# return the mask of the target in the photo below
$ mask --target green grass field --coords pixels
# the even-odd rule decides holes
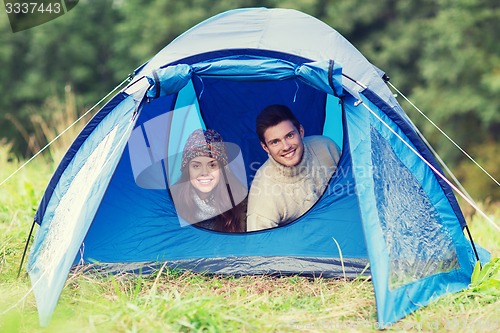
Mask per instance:
[[[375,301],[371,280],[361,279],[351,281],[328,279],[310,279],[296,276],[279,278],[266,276],[236,277],[209,276],[165,269],[146,277],[132,275],[100,276],[78,273],[70,275],[49,326],[45,328],[39,326],[34,296],[30,291],[31,285],[24,269],[19,279],[17,272],[34,214],[55,165],[39,157],[0,187],[0,332],[246,332],[369,332],[377,329]],[[495,264],[486,266],[483,275],[475,277],[469,289],[443,297],[393,325],[387,331],[462,332],[500,332],[500,261],[495,260]],[[471,231],[476,242],[490,251],[494,259],[500,257],[500,233],[476,213],[469,222]],[[8,156],[8,146],[0,144],[0,183],[22,164]],[[500,225],[500,206],[489,205],[485,209],[491,218]]]

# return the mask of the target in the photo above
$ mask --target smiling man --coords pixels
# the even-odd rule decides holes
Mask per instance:
[[[256,173],[249,194],[247,218],[247,231],[252,231],[271,228],[290,223],[308,211],[322,195],[331,177],[335,171],[340,157],[340,150],[334,141],[324,136],[314,136],[304,137],[304,129],[289,108],[283,105],[272,105],[265,108],[258,116],[256,120],[256,131],[262,147],[268,154],[269,158],[259,169]]]

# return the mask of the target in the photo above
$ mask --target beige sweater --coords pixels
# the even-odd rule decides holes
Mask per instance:
[[[313,206],[323,193],[331,177],[335,171],[340,157],[340,148],[330,139],[323,136],[309,136],[304,139],[304,154],[300,163],[293,167],[287,167],[278,163],[271,157],[259,168],[252,183],[248,201],[247,224],[247,231],[266,229],[289,223],[301,216]]]

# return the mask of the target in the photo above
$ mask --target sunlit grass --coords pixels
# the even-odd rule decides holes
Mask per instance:
[[[478,214],[474,214],[472,218],[468,223],[473,239],[476,243],[490,251],[493,257],[500,257],[500,233],[497,228],[493,226],[482,217]],[[486,208],[486,212],[492,222],[500,226],[500,203]]]

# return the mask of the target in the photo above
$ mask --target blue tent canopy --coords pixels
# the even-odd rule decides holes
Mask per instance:
[[[71,267],[81,263],[167,263],[172,267],[222,274],[299,274],[328,277],[371,273],[376,296],[379,324],[384,328],[445,292],[455,292],[467,287],[476,259],[470,241],[465,238],[462,230],[466,223],[451,189],[439,173],[439,166],[384,82],[381,71],[371,64],[346,40],[332,28],[312,17],[294,10],[254,8],[228,11],[203,22],[181,35],[136,71],[134,80],[99,112],[76,139],[56,171],[43,197],[35,218],[40,225],[29,257],[28,271],[32,281],[42,324],[48,323]],[[249,189],[254,174],[267,158],[255,133],[255,116],[268,104],[285,104],[293,110],[308,135],[324,135],[333,139],[342,149],[342,156],[324,194],[308,212],[288,225],[272,229],[245,233],[221,233],[182,223],[169,188],[179,175],[179,156],[189,133],[198,128],[215,128],[232,147],[230,168]]]

